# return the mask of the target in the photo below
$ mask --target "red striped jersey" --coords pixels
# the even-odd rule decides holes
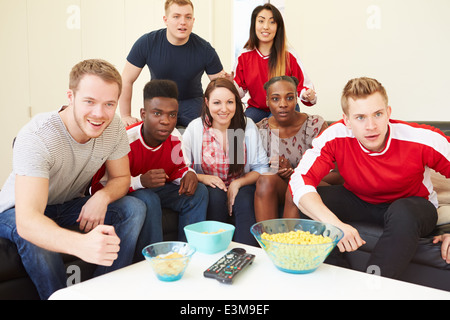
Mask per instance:
[[[189,170],[184,159],[180,138],[173,133],[159,146],[155,148],[148,146],[145,142],[141,132],[143,123],[141,122],[127,128],[127,132],[131,150],[129,154],[130,167],[132,182],[129,192],[132,192],[143,187],[140,183],[140,176],[151,170],[158,169],[164,169],[168,177],[167,183],[172,183],[179,184],[180,181]],[[92,183],[91,192],[93,194],[103,187],[103,182],[105,179],[105,166],[95,176]]]
[[[242,98],[247,92],[250,94],[250,98],[248,102],[248,106],[258,108],[266,111],[270,111],[266,101],[266,93],[264,89],[264,85],[269,79],[269,60],[270,56],[265,56],[257,49],[252,50],[244,50],[237,59],[237,62],[234,69],[235,77],[235,82],[238,86]],[[290,49],[289,56],[288,66],[286,66],[286,76],[294,76],[299,80],[298,91],[299,98],[304,91],[314,88],[313,84],[303,70],[303,67],[300,61]],[[311,107],[313,104],[302,100],[303,104]]]
[[[290,187],[295,203],[299,203],[301,197],[310,192],[316,192],[316,188],[323,177],[333,169],[336,163],[342,176],[345,180],[344,186],[361,199],[371,204],[391,203],[399,199],[415,196],[426,198],[436,206],[438,206],[437,196],[434,191],[430,176],[430,168],[450,178],[450,138],[446,136],[439,130],[429,126],[414,124],[390,119],[388,137],[385,148],[380,152],[372,152],[365,149],[341,120],[331,126],[313,141],[313,148],[307,151],[292,177],[290,183]]]

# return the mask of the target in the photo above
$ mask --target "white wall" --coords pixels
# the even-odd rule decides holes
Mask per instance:
[[[165,27],[163,21],[165,0],[0,0],[0,69],[2,73],[0,80],[0,114],[1,118],[0,139],[0,188],[11,171],[12,156],[11,147],[12,141],[20,129],[34,114],[55,110],[67,103],[68,76],[72,66],[83,59],[94,58],[102,58],[112,62],[121,72],[124,66],[126,57],[134,42],[142,35],[153,30]],[[229,32],[223,32],[223,22],[231,20],[232,2],[219,0],[194,0],[196,19],[193,31],[213,43],[219,53],[231,51],[232,38]],[[146,67],[135,85],[133,104],[133,113],[138,117],[141,104],[142,89],[151,76]],[[227,70],[231,70],[232,66],[231,56],[226,54],[222,61]],[[214,21],[216,16],[224,17],[219,21]]]
[[[450,110],[447,96],[450,86],[450,59],[450,21],[448,17],[450,10],[450,0],[316,0],[312,1],[300,0],[286,0],[286,8],[285,19],[287,24],[289,40],[299,54],[310,76],[314,82],[319,95],[319,104],[311,112],[320,113],[328,119],[336,119],[342,115],[339,104],[341,91],[349,79],[362,76],[375,77],[385,85],[393,108],[393,117],[409,121],[420,120],[450,120]]]
[[[376,77],[386,86],[394,112],[393,117],[408,120],[450,120],[450,109],[447,105],[447,91],[450,86],[450,40],[450,21],[446,16],[450,11],[450,0],[285,0],[285,18],[289,41],[298,53],[319,94],[319,103],[313,108],[302,107],[304,111],[324,116],[328,121],[341,118],[339,102],[341,90],[350,78],[362,76]],[[82,59],[103,58],[110,61],[121,71],[132,44],[144,33],[163,27],[164,0],[0,0],[0,69],[2,73],[0,80],[0,153],[0,187],[11,170],[11,142],[21,127],[36,113],[54,110],[65,103],[69,72],[72,66]],[[219,54],[226,70],[231,71],[233,67],[233,0],[194,0],[196,20],[194,32],[211,42]],[[140,106],[141,90],[150,77],[145,68],[135,87],[133,112],[137,117]]]

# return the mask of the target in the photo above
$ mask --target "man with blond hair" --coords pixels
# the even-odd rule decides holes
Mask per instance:
[[[343,119],[328,128],[313,143],[313,148],[307,151],[291,179],[290,188],[295,203],[304,214],[315,220],[332,224],[343,230],[344,236],[338,245],[341,252],[355,251],[365,243],[356,229],[347,223],[354,221],[363,221],[383,226],[384,230],[369,259],[368,266],[378,266],[383,277],[399,278],[414,255],[420,238],[429,235],[437,224],[437,195],[433,190],[429,170],[433,169],[450,178],[450,139],[437,129],[427,126],[403,122],[390,119],[391,113],[386,90],[376,79],[360,78],[349,81],[344,90],[342,97]],[[335,162],[346,183],[342,186],[317,187],[322,178],[335,167]],[[441,237],[435,241],[444,241],[442,256],[449,263],[447,254],[449,243],[448,238]]]
[[[71,254],[87,262],[98,265],[94,277],[131,264],[138,236],[145,219],[146,207],[142,201],[132,197],[126,197],[130,182],[128,155],[130,149],[125,129],[116,111],[122,85],[120,73],[110,64],[102,60],[85,60],[73,67],[67,94],[69,104],[58,111],[37,115],[20,131],[15,142],[13,157],[13,171],[0,192],[0,236],[15,243],[25,268],[36,287],[41,299],[47,299],[53,292],[66,286],[67,274],[60,253]],[[109,175],[105,188],[91,197],[83,196],[93,176],[104,163],[108,169]],[[80,232],[64,229],[78,224]]]
[[[124,123],[128,126],[141,121],[131,115],[131,106],[133,85],[146,64],[150,71],[151,79],[159,79],[172,80],[177,84],[179,92],[179,112],[177,125],[186,127],[192,120],[200,116],[203,96],[202,77],[205,71],[211,80],[220,77],[228,76],[224,70],[221,62],[215,50],[208,42],[192,32],[195,20],[194,15],[194,6],[190,0],[167,0],[165,4],[165,14],[163,18],[166,28],[151,32],[140,37],[133,46],[128,56],[122,75],[124,83],[123,92],[120,102],[120,112]]]

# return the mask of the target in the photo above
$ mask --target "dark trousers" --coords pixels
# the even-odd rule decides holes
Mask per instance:
[[[207,213],[207,220],[211,220],[234,224],[236,228],[233,241],[254,246],[258,246],[258,244],[250,231],[251,226],[256,223],[256,220],[254,210],[254,197],[256,186],[254,185],[242,187],[236,197],[232,212],[233,216],[231,218],[228,212],[227,197],[227,193],[218,188],[207,187],[209,194],[209,203]]]
[[[419,238],[429,235],[435,228],[437,221],[437,210],[435,206],[426,199],[418,197],[413,197],[400,199],[392,203],[380,204],[376,205],[368,203],[362,200],[342,186],[331,186],[327,187],[319,187],[317,190],[326,206],[343,222],[351,224],[351,222],[366,222],[376,224],[383,227],[383,233],[372,252],[368,265],[378,267],[382,276],[393,278],[398,278],[406,268],[413,257],[417,249]]]
[[[186,127],[188,126],[190,122],[199,117],[200,117],[202,109],[203,100],[204,99],[201,97],[191,99],[183,100],[179,100],[179,109],[178,113],[177,126]]]

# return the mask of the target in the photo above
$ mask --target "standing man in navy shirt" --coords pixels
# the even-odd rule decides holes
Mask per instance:
[[[123,81],[123,90],[120,102],[120,111],[124,125],[130,125],[140,121],[131,115],[131,104],[133,84],[137,79],[146,64],[149,68],[152,79],[168,79],[176,82],[179,90],[179,103],[178,126],[186,126],[194,119],[200,116],[203,92],[201,79],[205,71],[211,80],[219,77],[230,77],[224,70],[221,62],[214,48],[206,41],[192,32],[195,19],[193,3],[189,0],[167,0],[165,4],[165,12],[164,21],[167,27],[144,35],[135,43],[130,52],[122,75]]]

